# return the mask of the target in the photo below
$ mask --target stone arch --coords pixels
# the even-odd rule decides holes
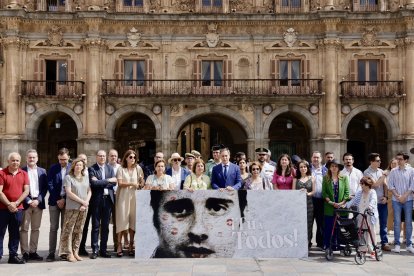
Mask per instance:
[[[141,113],[149,117],[153,123],[155,127],[156,131],[156,139],[161,139],[161,123],[152,111],[144,106],[129,105],[123,107],[119,109],[111,115],[107,122],[106,127],[106,137],[109,139],[114,139],[114,137],[116,125],[119,119],[120,119],[124,116],[130,113]]]
[[[269,115],[264,122],[263,127],[263,137],[265,138],[269,137],[269,129],[274,119],[278,116],[284,113],[290,112],[305,120],[305,122],[309,128],[310,132],[310,138],[313,139],[317,138],[318,123],[310,112],[306,109],[302,107],[294,105],[287,105],[276,109],[271,113]]]
[[[183,116],[178,119],[175,124],[171,131],[171,138],[176,139],[180,130],[182,129],[187,122],[196,117],[203,115],[211,114],[211,113],[223,115],[233,120],[239,124],[245,131],[247,135],[247,139],[253,139],[254,135],[253,131],[248,122],[244,117],[238,115],[238,113],[233,110],[224,107],[216,106],[206,106],[204,107],[198,108],[192,111],[187,113]]]
[[[76,125],[78,136],[78,140],[82,136],[83,130],[83,125],[78,115],[71,109],[65,106],[58,105],[52,108],[48,107],[44,107],[37,110],[32,114],[26,124],[26,134],[28,140],[37,140],[37,130],[42,120],[50,113],[57,112],[61,112],[67,115],[72,118]]]
[[[396,139],[400,131],[398,124],[394,119],[392,115],[386,108],[374,105],[362,105],[352,110],[345,118],[342,123],[341,130],[341,136],[347,139],[347,132],[348,126],[352,119],[357,115],[362,112],[369,111],[374,113],[380,117],[383,121],[387,129],[388,139]]]

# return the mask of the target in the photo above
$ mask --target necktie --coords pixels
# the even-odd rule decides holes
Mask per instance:
[[[223,175],[226,180],[227,178],[227,165],[224,165],[224,171]]]

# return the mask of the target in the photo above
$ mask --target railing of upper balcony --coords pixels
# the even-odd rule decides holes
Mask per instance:
[[[215,5],[209,6],[204,6],[204,4],[201,8],[201,13],[223,13],[223,7],[221,6],[213,6]]]
[[[377,4],[373,3],[369,3],[361,4],[362,3],[354,5],[353,10],[353,11],[358,12],[371,12],[380,11],[380,6]]]
[[[117,8],[116,11],[119,12],[137,13],[144,13],[144,9],[143,5],[133,5],[127,6],[129,5],[124,5],[124,6]]]
[[[82,98],[85,94],[85,83],[82,81],[46,81],[26,80],[22,80],[21,95],[28,97],[51,98],[62,98],[67,99],[69,98],[78,99]]]
[[[401,97],[405,96],[404,92],[403,81],[343,81],[340,83],[341,89],[341,93],[342,97],[347,98],[376,98],[397,97]]]
[[[267,95],[294,96],[319,96],[324,94],[322,91],[322,79],[252,79],[212,80],[207,81],[197,80],[124,80],[102,79],[102,94],[106,96],[167,96],[171,95],[180,96],[186,96],[190,95],[199,96],[207,96],[211,95],[220,96],[226,96],[230,95],[235,96]]]

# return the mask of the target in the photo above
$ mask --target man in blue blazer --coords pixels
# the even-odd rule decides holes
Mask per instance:
[[[213,189],[218,189],[222,191],[225,190],[239,190],[241,187],[241,182],[242,182],[240,170],[238,166],[230,162],[230,152],[228,148],[220,149],[221,160],[221,164],[214,166],[212,172],[212,177],[211,182]]]
[[[45,197],[47,192],[48,186],[46,170],[43,168],[37,166],[38,158],[38,152],[34,149],[29,149],[26,153],[26,159],[27,165],[21,169],[29,173],[29,194],[23,202],[24,209],[22,222],[20,230],[20,238],[21,250],[23,257],[26,262],[30,260],[41,261],[44,259],[37,254],[37,250],[39,235],[39,231],[41,224],[42,214],[45,207]],[[31,228],[30,239],[30,244],[29,241],[29,228]]]
[[[92,166],[88,168],[89,180],[92,192],[89,208],[91,208],[92,219],[91,240],[92,254],[90,259],[96,259],[98,255],[104,258],[111,258],[111,255],[107,251],[107,245],[109,229],[109,224],[111,216],[111,210],[113,209],[115,202],[114,190],[112,189],[116,186],[117,180],[113,168],[106,163],[107,158],[105,150],[99,150],[96,155],[96,163]],[[101,229],[101,237],[100,248],[98,244],[99,232]]]
[[[64,219],[65,199],[65,195],[61,192],[65,190],[62,187],[63,179],[69,172],[71,164],[69,162],[70,157],[69,154],[69,150],[66,148],[61,148],[58,153],[58,159],[59,163],[52,165],[49,170],[48,175],[48,182],[49,200],[48,200],[50,220],[49,245],[49,254],[45,260],[49,262],[55,261],[55,256],[57,241],[57,234],[59,227],[59,218],[60,220],[60,224],[63,224]]]
[[[192,173],[186,168],[180,166],[183,159],[179,154],[180,153],[173,153],[168,161],[169,164],[171,164],[171,168],[170,166],[166,171],[166,174],[172,176],[173,179],[175,183],[175,190],[182,190],[183,188],[183,184],[185,180],[186,177]]]

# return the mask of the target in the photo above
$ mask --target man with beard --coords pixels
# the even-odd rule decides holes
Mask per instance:
[[[236,236],[234,232],[239,230],[240,223],[244,217],[244,212],[247,202],[245,190],[234,190],[230,191],[226,191],[213,193],[213,192],[192,193],[180,191],[169,191],[165,192],[155,191],[151,191],[151,206],[154,212],[153,217],[153,224],[157,231],[159,239],[159,246],[155,249],[152,258],[197,258],[220,257],[232,257],[235,251]]]
[[[354,162],[354,158],[352,154],[350,153],[345,153],[343,156],[344,169],[340,172],[340,175],[347,176],[349,180],[350,192],[350,197],[353,198],[358,190],[361,189],[360,182],[361,178],[362,179],[363,175],[362,171],[354,167],[353,166]]]
[[[269,156],[269,150],[265,148],[257,148],[255,151],[257,156],[257,160],[262,166],[262,170],[261,175],[262,177],[266,177],[269,181],[271,184],[273,177],[274,173],[276,168],[267,162],[268,159],[270,159]]]

